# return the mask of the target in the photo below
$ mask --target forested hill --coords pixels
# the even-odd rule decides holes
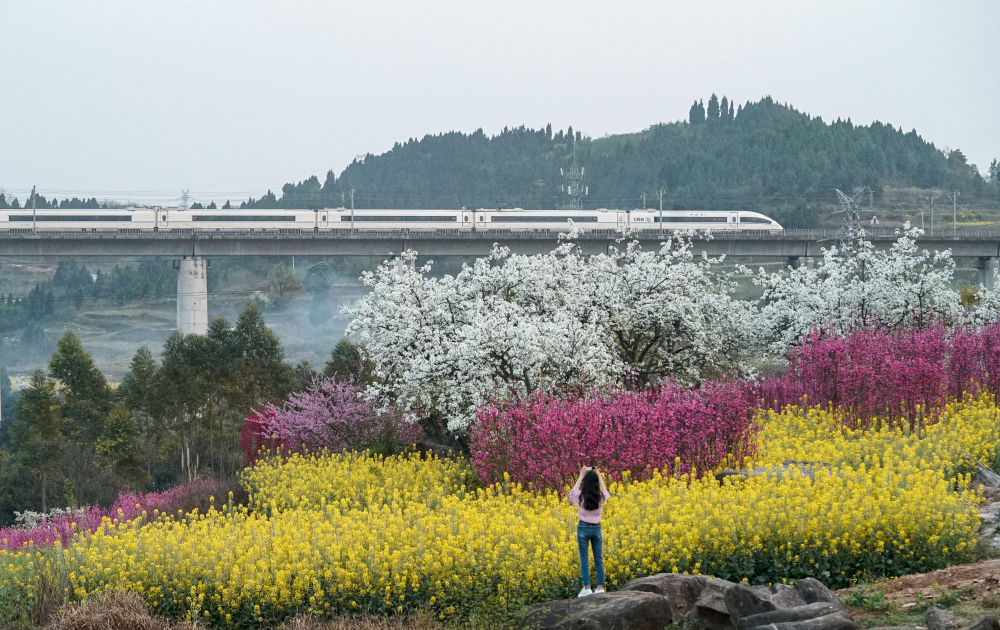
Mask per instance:
[[[410,140],[381,155],[368,155],[348,166],[338,177],[331,170],[322,184],[317,177],[283,187],[280,198],[272,193],[243,203],[246,208],[342,206],[354,186],[356,207],[496,207],[555,208],[563,204],[561,169],[574,163],[584,167],[589,193],[584,207],[639,207],[644,191],[648,207],[658,207],[658,191],[664,188],[664,207],[710,209],[740,208],[770,211],[787,224],[808,223],[815,204],[835,201],[834,189],[857,190],[867,185],[878,195],[883,186],[958,189],[966,200],[982,194],[988,185],[959,150],[945,154],[916,134],[877,122],[863,127],[844,120],[828,123],[767,98],[734,108],[724,96],[720,101],[713,95],[706,104],[693,103],[688,121],[655,125],[642,132],[592,139],[570,130],[514,128],[491,137],[478,130],[471,134],[452,132]]]

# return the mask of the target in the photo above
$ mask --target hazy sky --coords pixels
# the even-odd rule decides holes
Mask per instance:
[[[0,77],[0,187],[22,198],[34,183],[45,196],[87,195],[101,198],[174,200],[185,187],[199,200],[234,200],[332,169],[338,174],[357,154],[385,152],[398,140],[451,130],[497,132],[505,126],[571,126],[591,136],[642,130],[653,123],[685,119],[692,100],[717,92],[740,103],[767,95],[811,114],[866,123],[876,119],[916,131],[939,147],[959,148],[983,170],[1000,152],[998,2],[904,1],[667,2],[430,0],[389,2],[268,1],[0,0]]]

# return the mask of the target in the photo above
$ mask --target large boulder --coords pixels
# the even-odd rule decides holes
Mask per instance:
[[[982,464],[978,464],[977,468],[970,481],[970,487],[981,492],[988,501],[994,502],[1000,499],[1000,476],[990,468]]]
[[[1000,623],[995,617],[985,617],[967,630],[1000,630]]]
[[[693,609],[709,578],[702,575],[697,575],[674,573],[662,573],[632,580],[622,587],[620,591],[640,591],[653,593],[666,598],[671,610],[670,618],[666,623],[680,623],[689,612]]]
[[[709,630],[732,630],[733,623],[728,610],[725,599],[726,592],[736,585],[732,582],[717,578],[710,578],[706,582],[694,606],[685,617],[685,624],[695,626]]]
[[[771,587],[763,586],[752,586],[743,583],[735,585],[726,591],[724,599],[729,614],[734,621],[747,616],[806,605],[808,603],[794,587],[784,584],[776,584]]]
[[[836,594],[820,581],[813,578],[804,578],[796,581],[794,587],[806,604],[810,604],[820,602],[824,602],[834,605],[838,611],[846,614],[847,609]]]
[[[527,609],[522,618],[522,627],[540,630],[661,630],[670,623],[671,609],[667,599],[654,593],[635,590],[599,594],[539,604]]]
[[[925,624],[928,630],[960,630],[969,625],[966,620],[954,613],[948,610],[932,606],[927,611],[925,615]]]
[[[845,614],[838,612],[837,612],[813,618],[794,621],[775,623],[759,626],[755,626],[753,630],[858,630],[860,626],[854,622]]]
[[[771,624],[795,622],[808,620],[840,612],[834,605],[824,602],[818,602],[800,606],[750,615],[739,619],[737,623],[737,630],[747,630],[761,626],[766,626]]]

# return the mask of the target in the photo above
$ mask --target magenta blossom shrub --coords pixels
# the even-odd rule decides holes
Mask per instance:
[[[333,378],[321,378],[314,381],[306,391],[291,394],[281,406],[270,405],[261,412],[254,412],[244,424],[244,435],[248,436],[245,447],[251,460],[261,446],[286,450],[370,450],[381,453],[395,452],[423,439],[423,433],[419,426],[408,422],[396,410],[380,410],[376,402],[364,395],[363,388],[351,381],[338,381]],[[249,446],[257,446],[251,454]]]
[[[866,426],[876,418],[907,420],[911,424],[931,411],[941,408],[947,400],[948,338],[945,330],[939,326],[924,330],[907,330],[896,332],[873,329],[856,331],[845,337],[814,332],[788,354],[789,366],[783,377],[762,383],[760,394],[764,403],[779,407],[789,404],[799,404],[805,398],[809,404],[829,405],[841,412],[846,423],[853,426]]]
[[[972,327],[964,327],[955,329],[950,339],[948,386],[949,395],[955,398],[960,398],[964,392],[977,393],[983,390],[990,393],[1000,401],[1000,321],[980,328]]]
[[[105,517],[114,522],[124,522],[142,516],[144,511],[151,518],[156,510],[163,514],[172,514],[179,508],[184,507],[192,496],[216,493],[223,489],[221,483],[213,479],[199,479],[161,492],[147,493],[122,492],[115,503],[108,509],[92,506],[85,506],[64,514],[45,519],[42,523],[30,529],[11,527],[0,529],[0,550],[15,551],[27,546],[40,547],[52,547],[57,540],[64,547],[75,534],[88,534],[98,529]]]
[[[678,458],[680,471],[714,469],[731,455],[737,459],[750,453],[753,415],[756,399],[746,386],[738,383],[710,383],[698,389],[688,389],[672,383],[664,383],[652,391],[624,391],[596,392],[588,396],[551,390],[518,400],[492,402],[477,410],[477,423],[471,437],[471,460],[483,483],[498,482],[507,473],[513,481],[540,488],[558,488],[572,480],[581,465],[596,465],[611,478],[619,478],[624,471],[631,471],[634,478],[646,477],[654,469],[668,466],[674,470]]]
[[[789,368],[784,376],[766,380],[758,386],[763,405],[775,408],[803,402],[836,408],[847,425],[858,427],[867,426],[879,418],[892,422],[905,421],[912,427],[918,421],[932,421],[948,400],[983,391],[1000,392],[1000,323],[981,328],[964,327],[948,330],[941,326],[920,330],[909,329],[894,331],[868,329],[855,331],[848,336],[812,334],[798,347],[789,353]]]

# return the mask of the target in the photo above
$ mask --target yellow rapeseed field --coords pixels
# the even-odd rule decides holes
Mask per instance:
[[[42,575],[47,584],[65,581],[73,599],[111,588],[139,591],[160,613],[179,618],[197,618],[217,626],[251,627],[306,611],[322,615],[361,611],[379,613],[429,608],[443,618],[509,612],[526,603],[571,595],[578,587],[574,508],[561,493],[534,493],[511,484],[479,489],[464,462],[413,455],[383,458],[354,454],[320,454],[263,461],[243,474],[252,498],[248,506],[231,506],[220,496],[218,509],[138,523],[110,524],[91,536],[78,538],[66,548],[43,552],[0,553],[0,607],[31,602]],[[892,430],[860,432],[843,431],[827,411],[793,408],[761,415],[758,454],[747,464],[770,468],[789,460],[823,463],[782,474],[763,474],[720,486],[713,476],[676,478],[664,473],[642,482],[613,483],[604,521],[606,568],[611,587],[634,577],[662,571],[704,572],[735,580],[772,581],[811,575],[838,586],[857,579],[929,569],[968,559],[979,525],[976,495],[967,489],[967,472],[976,462],[992,460],[999,441],[996,405],[986,398],[949,407],[938,422],[918,435]]]

